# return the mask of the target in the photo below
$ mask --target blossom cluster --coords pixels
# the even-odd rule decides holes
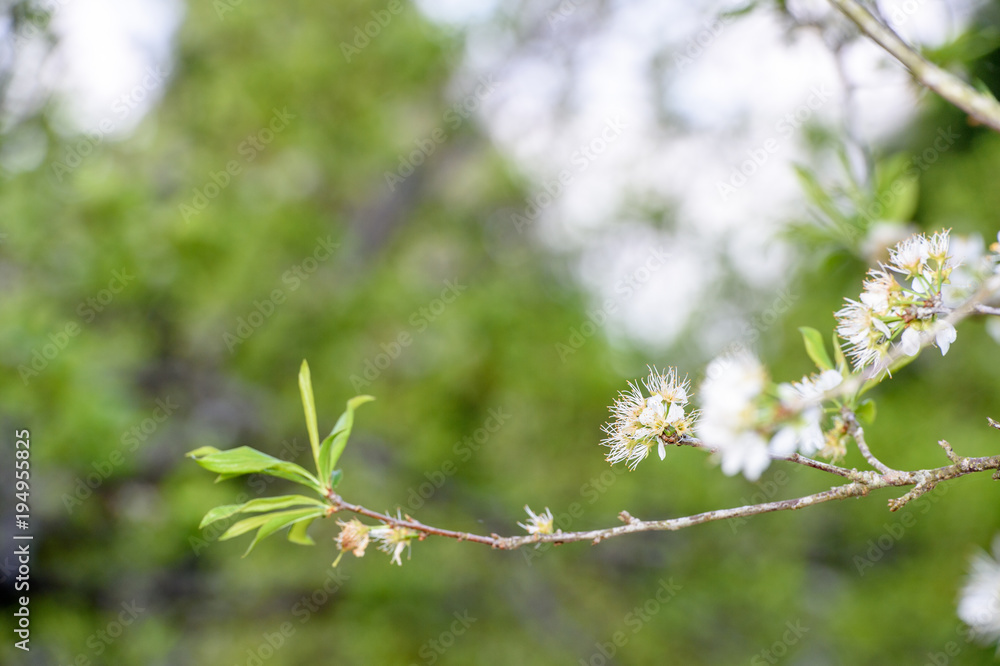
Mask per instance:
[[[768,466],[772,457],[783,458],[796,453],[811,455],[818,451],[829,453],[822,425],[824,414],[822,403],[824,395],[842,382],[841,372],[829,369],[816,376],[804,377],[798,382],[772,385],[758,359],[747,351],[733,355],[717,358],[708,365],[706,379],[700,387],[701,417],[696,432],[705,444],[715,449],[720,458],[723,472],[729,476],[742,472],[747,479],[755,481]]]
[[[611,408],[614,419],[603,427],[608,436],[602,443],[610,449],[606,458],[612,464],[624,461],[632,470],[656,447],[661,461],[666,456],[666,443],[678,443],[682,438],[691,434],[698,415],[693,411],[686,411],[689,399],[689,383],[687,379],[679,379],[676,368],[669,368],[662,372],[651,366],[649,377],[643,382],[645,393],[638,385],[630,383],[629,390],[621,393]]]
[[[925,336],[931,335],[944,356],[956,338],[956,329],[943,317],[950,309],[943,304],[943,291],[961,260],[949,253],[949,234],[948,230],[929,236],[917,234],[898,244],[890,252],[889,262],[869,271],[858,301],[847,299],[847,304],[836,313],[838,335],[849,344],[848,351],[856,371],[871,367],[874,375],[887,371],[890,351],[895,345],[902,354],[914,356],[919,352]],[[901,276],[902,283],[896,279],[896,274]]]
[[[334,563],[335,567],[345,552],[350,552],[356,557],[363,557],[371,539],[375,539],[378,549],[390,555],[390,562],[402,566],[401,555],[402,551],[410,547],[413,539],[418,538],[420,534],[414,530],[402,526],[382,525],[373,527],[363,524],[359,519],[353,519],[347,522],[338,521],[342,531],[334,538],[341,553]]]

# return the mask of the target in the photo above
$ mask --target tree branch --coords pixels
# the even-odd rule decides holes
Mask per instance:
[[[895,475],[902,474],[902,472],[890,468],[879,460],[871,451],[866,442],[863,429],[858,422],[855,413],[846,407],[841,408],[841,415],[847,427],[847,431],[853,438],[866,461],[883,475]]]
[[[870,491],[883,488],[914,486],[909,492],[899,498],[889,500],[889,510],[896,511],[913,499],[929,491],[940,482],[979,472],[993,470],[1000,474],[1000,456],[972,458],[957,456],[952,452],[948,455],[954,464],[943,467],[905,472],[891,469],[882,473],[835,468],[834,473],[847,476],[851,482],[821,492],[796,498],[706,512],[685,517],[661,520],[639,520],[623,510],[618,516],[625,524],[614,527],[587,531],[547,533],[505,537],[495,534],[487,536],[438,528],[426,525],[409,517],[402,519],[347,502],[331,491],[328,498],[334,511],[347,511],[375,519],[388,526],[407,528],[418,533],[421,540],[428,536],[438,536],[485,544],[497,549],[512,550],[531,544],[548,543],[558,544],[586,541],[596,544],[606,539],[633,533],[656,531],[675,531],[699,524],[778,511],[795,510],[831,501],[868,495]],[[824,464],[797,456],[790,456],[787,460],[814,466],[810,463]]]
[[[855,0],[828,0],[860,28],[859,29],[903,64],[918,81],[981,123],[1000,132],[1000,104],[993,97],[980,92],[954,75],[927,60],[904,42],[893,30],[883,24]]]

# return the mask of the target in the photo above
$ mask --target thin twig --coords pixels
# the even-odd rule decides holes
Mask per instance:
[[[585,541],[595,544],[607,539],[632,533],[655,531],[674,531],[699,524],[778,511],[795,510],[830,501],[868,495],[873,490],[889,487],[916,486],[902,497],[888,501],[890,510],[896,511],[911,500],[929,491],[940,482],[979,472],[993,470],[1000,472],[1000,456],[970,458],[957,456],[954,464],[944,467],[906,472],[891,470],[887,473],[850,471],[852,482],[825,491],[796,498],[707,512],[680,518],[647,521],[638,519],[623,511],[618,516],[625,524],[614,527],[595,530],[505,537],[495,534],[487,536],[432,527],[409,518],[403,519],[346,502],[332,491],[328,498],[335,511],[348,511],[372,518],[390,526],[408,528],[419,533],[421,539],[427,536],[439,536],[485,544],[497,549],[512,550],[529,544],[548,543],[558,544]]]
[[[930,62],[908,45],[892,30],[877,19],[855,0],[828,0],[860,28],[859,29],[904,65],[918,81],[981,123],[1000,132],[1000,104],[993,97],[980,92],[954,75]]]
[[[843,468],[832,464],[812,459],[797,453],[786,456],[769,453],[770,459],[796,463],[846,478],[854,478],[857,470]],[[661,436],[665,443],[681,446],[688,446],[704,450],[710,453],[718,453],[718,449],[707,444],[696,438],[687,436],[677,441],[672,441],[668,438]]]
[[[988,306],[984,304],[978,304],[973,308],[977,313],[991,315],[1000,315],[1000,308]]]
[[[868,446],[865,438],[863,429],[858,422],[855,413],[847,407],[841,408],[841,415],[847,427],[847,431],[853,438],[866,461],[883,475],[902,474],[897,470],[893,469],[884,464],[873,454]]]

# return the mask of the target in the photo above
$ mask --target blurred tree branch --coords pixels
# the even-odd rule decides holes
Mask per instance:
[[[856,0],[829,0],[832,4],[857,25],[859,29],[903,64],[923,85],[932,90],[979,122],[1000,132],[1000,103],[991,95],[979,91],[949,72],[942,69],[929,61],[904,42],[892,29],[883,24]]]

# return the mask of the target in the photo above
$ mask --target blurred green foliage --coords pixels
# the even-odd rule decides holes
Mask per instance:
[[[333,520],[313,524],[314,548],[268,539],[242,560],[245,545],[196,528],[210,506],[293,491],[290,485],[257,477],[214,484],[183,453],[201,446],[249,446],[308,466],[310,454],[295,377],[302,357],[311,360],[320,431],[331,428],[347,397],[368,392],[378,400],[359,412],[352,441],[342,459],[344,498],[381,510],[403,509],[427,523],[480,532],[517,533],[523,505],[552,508],[563,530],[613,525],[622,508],[641,518],[668,517],[823,490],[831,481],[812,470],[772,466],[757,485],[725,477],[697,451],[679,449],[630,473],[606,467],[598,442],[608,403],[648,363],[677,365],[696,380],[705,358],[664,350],[654,358],[593,336],[563,362],[557,350],[586,321],[588,302],[563,262],[505,224],[527,195],[523,181],[486,141],[471,117],[454,127],[444,119],[453,100],[446,91],[462,57],[462,35],[429,23],[408,3],[349,63],[340,48],[382,3],[297,1],[287,4],[238,3],[221,18],[211,3],[191,3],[177,46],[177,62],[164,100],[127,141],[104,140],[68,174],[57,169],[78,143],[52,133],[44,113],[19,130],[40,129],[50,140],[49,157],[40,168],[0,179],[0,353],[9,378],[0,385],[0,422],[6,432],[29,427],[32,440],[32,652],[28,657],[2,642],[3,663],[228,664],[545,664],[606,663],[765,664],[764,649],[784,663],[921,664],[955,639],[962,649],[954,664],[992,663],[992,649],[965,644],[953,606],[969,554],[1000,529],[995,483],[986,476],[962,479],[893,515],[879,497],[682,531],[509,553],[437,539],[419,543],[401,569],[373,549],[361,561],[347,556],[334,571]],[[946,436],[962,455],[995,454],[998,442],[984,418],[998,415],[997,346],[974,321],[963,326],[947,359],[929,353],[874,393],[880,409],[868,439],[888,464],[903,468],[944,464],[935,440]],[[961,125],[962,141],[921,174],[917,221],[924,227],[995,233],[999,137]],[[865,265],[844,251],[830,255],[790,282],[795,308],[757,343],[778,380],[795,379],[812,369],[796,327],[813,325],[827,336],[840,301],[859,292]],[[391,192],[384,176],[438,127],[449,138]],[[942,125],[963,122],[944,109],[927,115],[899,148],[922,152]],[[5,576],[2,598],[6,614],[16,595]],[[808,630],[780,648],[790,624]],[[680,588],[662,604],[655,594],[671,586]],[[36,375],[21,372],[40,353]],[[64,347],[47,360],[49,344]]]

